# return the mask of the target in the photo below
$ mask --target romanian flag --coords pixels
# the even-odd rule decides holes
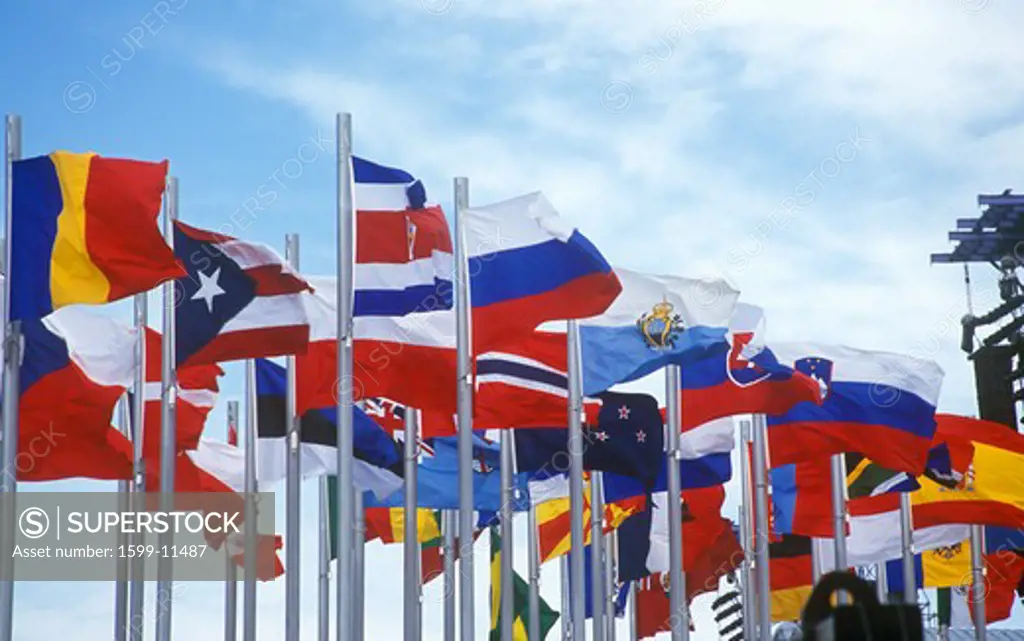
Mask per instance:
[[[769,543],[769,565],[771,596],[771,620],[775,622],[800,620],[803,608],[813,589],[813,576],[811,556],[811,539],[802,536],[784,535],[781,541]]]
[[[11,320],[41,318],[69,304],[103,304],[152,289],[159,283],[186,275],[160,232],[157,222],[168,166],[167,161],[156,163],[98,157],[95,153],[78,154],[60,151],[48,155],[17,161],[13,163],[11,270]]]
[[[954,488],[943,487],[929,478],[918,478],[922,488],[911,494],[915,528],[952,523],[969,523],[1017,528],[1024,527],[1024,477],[1019,473],[1024,467],[1024,436],[1001,424],[967,417],[940,414],[936,416],[938,426],[934,441],[948,444],[955,469],[967,469],[960,483]],[[969,457],[969,466],[965,466],[960,459]]]

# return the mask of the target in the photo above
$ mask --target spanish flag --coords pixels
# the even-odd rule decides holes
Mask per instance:
[[[967,471],[956,488],[945,488],[927,477],[919,477],[921,488],[911,494],[915,529],[950,523],[967,523],[1020,528],[1024,527],[1024,476],[1020,472],[1024,467],[1024,436],[1004,425],[967,417],[940,414],[936,416],[938,426],[934,441],[948,444],[955,469]]]
[[[185,272],[161,234],[157,222],[169,162],[154,163],[101,157],[91,152],[82,154],[61,151],[12,163],[11,320],[42,318],[69,304],[102,304],[150,290],[163,281],[185,276]]]

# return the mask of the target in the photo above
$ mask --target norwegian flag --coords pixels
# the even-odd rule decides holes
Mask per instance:
[[[178,366],[304,353],[309,342],[310,328],[301,293],[311,290],[309,283],[295,273],[273,249],[263,244],[246,242],[176,222],[174,237],[175,254],[186,268],[187,276],[175,281],[176,362]]]

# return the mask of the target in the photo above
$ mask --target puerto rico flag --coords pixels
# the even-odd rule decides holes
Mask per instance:
[[[295,273],[273,249],[263,244],[247,242],[175,222],[174,245],[175,254],[186,269],[188,275],[175,281],[176,366],[183,366],[300,353],[306,351],[310,330],[301,294],[310,289],[309,284]]]
[[[942,369],[934,362],[891,353],[862,350],[841,346],[814,344],[778,344],[772,348],[780,363],[793,363],[793,368],[815,380],[822,390],[823,401],[821,406],[806,402],[797,404],[781,416],[768,416],[768,433],[772,467],[846,452],[858,452],[889,469],[919,475],[924,473],[936,425],[935,410],[944,374]]]
[[[772,352],[764,345],[765,320],[762,308],[739,302],[734,309],[729,325],[730,351],[726,354],[718,353],[684,366],[681,375],[682,397],[682,419],[683,429],[695,427],[726,416],[757,413],[773,415],[782,414],[800,402],[821,403],[820,385],[805,373],[779,363]]]

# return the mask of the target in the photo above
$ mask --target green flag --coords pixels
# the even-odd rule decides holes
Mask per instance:
[[[513,571],[514,606],[515,620],[513,626],[513,641],[542,641],[559,618],[559,613],[555,611],[541,598],[540,603],[540,639],[532,640],[528,638],[529,620],[529,587],[526,581]],[[501,538],[496,526],[492,526],[490,530],[491,536],[491,628],[489,637],[490,641],[500,641],[500,609],[501,595],[500,576],[501,554]]]
[[[333,475],[327,476],[328,496],[328,536],[329,560],[334,561],[337,557],[337,477]]]
[[[912,481],[906,473],[894,471],[883,467],[871,461],[862,455],[854,453],[845,453],[847,477],[848,498],[852,499],[883,494]]]

